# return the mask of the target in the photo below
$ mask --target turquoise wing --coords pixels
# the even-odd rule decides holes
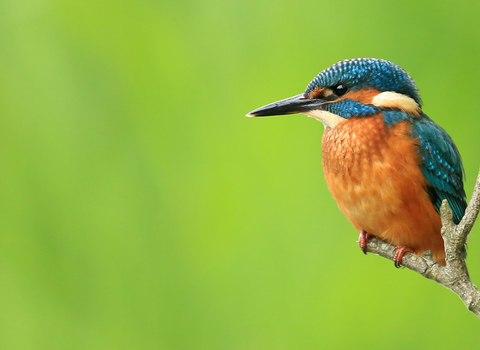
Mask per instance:
[[[464,172],[460,154],[456,146],[451,138],[446,131],[424,114],[419,117],[412,120],[412,132],[414,137],[418,138],[420,142],[420,146],[418,150],[421,156],[421,162],[420,167],[424,176],[428,182],[427,191],[435,208],[439,212],[443,199],[447,199],[452,210],[455,224],[460,222],[465,212],[467,206],[465,193],[463,185],[463,178]]]

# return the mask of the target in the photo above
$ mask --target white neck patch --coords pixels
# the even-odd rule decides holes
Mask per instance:
[[[414,114],[419,116],[420,110],[419,105],[411,97],[395,92],[386,91],[379,94],[372,99],[372,105],[379,107],[384,107],[397,108],[406,112]]]

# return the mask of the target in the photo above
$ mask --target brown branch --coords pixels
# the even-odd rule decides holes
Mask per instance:
[[[425,252],[422,256],[408,253],[403,257],[402,264],[403,266],[439,283],[451,290],[460,297],[468,309],[480,318],[480,292],[470,279],[465,262],[465,245],[467,241],[468,235],[474,224],[480,209],[480,173],[478,174],[473,194],[464,216],[458,226],[453,223],[453,214],[446,200],[443,201],[441,209],[442,229],[442,235],[445,243],[446,261],[446,267],[435,262],[430,251]],[[393,261],[395,253],[395,246],[373,237],[367,241],[367,251],[389,259]]]

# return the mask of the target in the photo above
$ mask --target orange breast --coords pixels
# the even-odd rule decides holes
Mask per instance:
[[[432,250],[436,261],[444,265],[445,260],[440,217],[433,206],[425,189],[426,181],[418,165],[420,161],[415,140],[408,136],[411,124],[405,121],[386,128],[382,115],[377,115],[372,117],[352,118],[333,128],[326,128],[322,142],[323,166],[325,178],[329,189],[341,210],[358,231],[364,230],[394,245],[406,245],[420,255],[426,250]]]

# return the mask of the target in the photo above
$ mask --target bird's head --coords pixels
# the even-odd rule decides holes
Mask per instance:
[[[370,58],[348,59],[337,63],[319,73],[308,85],[304,93],[296,96],[272,103],[248,113],[248,117],[280,115],[302,113],[321,121],[327,127],[334,127],[347,119],[354,117],[364,117],[374,115],[380,112],[398,112],[417,117],[421,112],[421,100],[416,86],[412,78],[402,68],[387,60]]]

